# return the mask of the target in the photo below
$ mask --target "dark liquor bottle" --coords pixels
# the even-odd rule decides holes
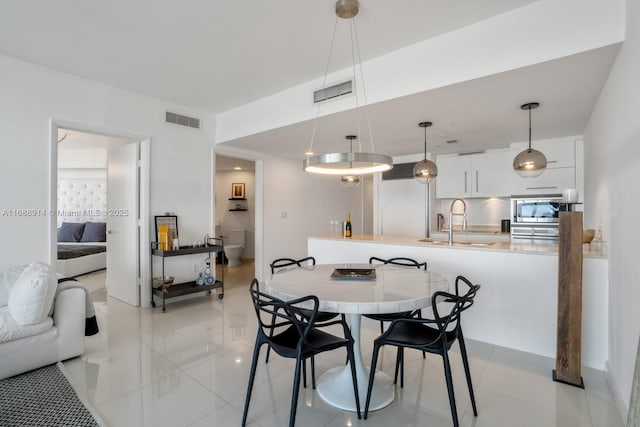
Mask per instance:
[[[352,236],[352,228],[350,216],[350,213],[348,213],[347,220],[345,227],[345,238],[351,238]]]

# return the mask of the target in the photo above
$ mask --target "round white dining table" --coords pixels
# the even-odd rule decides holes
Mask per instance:
[[[354,356],[361,408],[364,408],[369,377],[369,371],[366,367],[362,358],[360,334],[361,314],[390,313],[416,310],[429,306],[432,294],[437,291],[448,291],[450,287],[448,280],[443,276],[433,272],[411,267],[375,264],[327,264],[325,265],[309,265],[281,270],[270,276],[266,282],[266,289],[269,294],[286,301],[308,295],[316,295],[319,300],[319,311],[342,313],[348,315],[351,333],[354,340]],[[318,379],[317,392],[330,405],[347,411],[356,411],[350,366],[342,365],[327,371]],[[370,406],[370,410],[382,409],[392,403],[395,397],[395,390],[392,379],[382,371],[377,371],[375,377]],[[375,268],[375,278],[332,278],[332,273],[337,269],[362,269]]]

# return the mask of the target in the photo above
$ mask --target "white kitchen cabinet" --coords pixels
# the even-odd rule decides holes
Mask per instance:
[[[561,194],[565,188],[577,188],[576,171],[576,147],[574,139],[569,140],[559,140],[553,141],[533,142],[532,148],[542,152],[547,159],[547,168],[540,176],[533,178],[525,178],[521,177],[514,172],[511,173],[511,194],[518,195],[537,194],[535,195]],[[528,147],[528,143],[515,143],[510,146],[511,155],[514,157],[520,152],[524,150]]]
[[[532,144],[532,148],[543,153],[547,159],[547,169],[556,168],[575,167],[576,165],[575,143],[573,139],[569,140],[565,140],[534,142]],[[511,154],[513,159],[521,152],[528,148],[528,143],[512,143],[510,147]]]
[[[472,154],[441,155],[437,157],[438,175],[436,179],[436,198],[505,197],[510,194],[510,186],[508,182],[508,174],[511,167],[510,153],[509,149],[501,149]]]
[[[517,195],[530,195],[534,194],[538,195],[561,194],[564,189],[572,188],[576,188],[575,167],[568,167],[566,168],[547,168],[540,176],[533,178],[522,178],[514,171],[511,172],[512,176],[512,194]]]

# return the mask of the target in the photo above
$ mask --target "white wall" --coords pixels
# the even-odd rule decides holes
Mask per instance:
[[[242,258],[255,258],[255,173],[252,171],[216,171],[215,176],[215,189],[216,223],[220,223],[222,235],[229,236],[229,229],[242,229],[246,230],[246,235],[245,248],[242,254]],[[245,196],[248,201],[230,201],[232,183],[245,183]],[[248,211],[228,211],[234,207],[237,202],[244,208],[248,208]],[[228,244],[228,239],[224,241]]]
[[[608,241],[609,253],[609,291],[610,333],[608,373],[624,418],[627,412],[634,370],[634,365],[640,329],[640,264],[638,260],[638,230],[636,226],[640,209],[640,199],[637,188],[640,181],[640,77],[640,3],[635,0],[627,0],[626,39],[605,85],[585,131],[585,224],[602,224],[604,237]]]
[[[49,205],[50,187],[50,123],[52,119],[88,125],[151,138],[151,215],[172,211],[179,215],[181,238],[190,239],[211,232],[211,146],[215,129],[213,120],[204,113],[80,78],[23,62],[0,55],[0,137],[2,152],[0,159],[0,209],[47,209]],[[51,235],[48,213],[28,217],[7,215],[0,217],[0,233],[3,237],[0,269],[15,264],[49,260],[49,246],[43,243]],[[163,123],[165,109],[202,118],[203,131]]]
[[[510,198],[464,198],[467,205],[467,220],[468,226],[478,225],[499,227],[502,219],[509,219],[510,215]],[[447,221],[452,199],[434,199],[432,215],[432,225],[435,231],[437,214],[442,213],[445,217],[445,221]],[[462,217],[454,217],[454,224],[458,225],[462,223]],[[461,212],[462,209],[459,202],[457,202],[454,212]]]
[[[347,189],[342,186],[339,177],[321,176],[303,172],[301,161],[284,159],[273,157],[264,157],[264,240],[264,264],[262,268],[263,277],[267,276],[268,264],[273,260],[280,257],[304,257],[307,253],[307,235],[330,234],[330,220],[346,220],[347,212],[351,212],[354,234],[362,234],[362,224],[358,218],[362,218],[362,189]],[[282,213],[287,217],[282,219]],[[258,265],[256,271],[260,271]]]
[[[89,148],[83,149],[79,148],[71,149],[64,149],[64,145],[60,143],[58,153],[58,169],[73,168],[84,168],[93,169],[98,168],[107,169],[107,148]]]

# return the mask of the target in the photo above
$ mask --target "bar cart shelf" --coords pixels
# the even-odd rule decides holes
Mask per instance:
[[[224,269],[221,269],[221,277],[216,279],[214,283],[209,284],[199,285],[194,281],[171,284],[163,284],[156,288],[153,283],[153,258],[151,264],[151,274],[152,280],[151,285],[152,289],[151,306],[155,308],[156,304],[154,300],[154,296],[162,297],[163,312],[167,311],[165,303],[167,299],[169,299],[198,292],[208,291],[209,295],[213,289],[220,289],[218,296],[219,300],[224,298]],[[151,249],[152,259],[154,255],[162,258],[162,278],[165,278],[165,259],[171,257],[199,254],[209,254],[210,260],[212,253],[224,252],[223,240],[219,238],[209,238],[217,244],[197,247],[185,246],[175,250],[169,251],[165,251],[158,249],[158,242],[151,242]]]

